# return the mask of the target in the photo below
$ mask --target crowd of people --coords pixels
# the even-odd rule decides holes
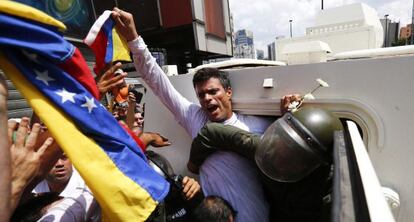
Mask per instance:
[[[114,8],[111,15],[115,19],[117,30],[127,42],[132,54],[135,67],[142,75],[143,80],[153,92],[171,112],[179,123],[194,140],[187,166],[190,171],[199,175],[199,182],[194,178],[172,174],[162,175],[172,184],[169,195],[152,214],[148,221],[285,221],[320,221],[323,206],[322,199],[325,194],[331,161],[329,155],[332,138],[319,142],[318,137],[305,129],[311,129],[309,123],[301,116],[317,112],[325,118],[329,119],[328,123],[316,123],[321,127],[328,127],[332,132],[340,129],[340,122],[325,111],[304,108],[292,114],[288,112],[289,106],[293,101],[303,102],[299,95],[289,95],[281,98],[281,110],[284,115],[275,122],[273,118],[245,115],[233,112],[231,83],[226,73],[214,68],[199,69],[193,78],[193,85],[200,104],[192,103],[176,90],[150,53],[143,39],[137,32],[133,17],[130,13]],[[10,217],[12,221],[100,221],[102,213],[96,199],[70,161],[48,132],[47,128],[35,116],[30,119],[25,117],[18,122],[14,120],[7,120],[7,86],[0,74],[0,152],[0,194],[4,200],[0,204],[0,218],[6,222]],[[144,107],[140,105],[142,95],[124,82],[127,74],[120,70],[122,64],[118,62],[107,66],[96,79],[97,87],[102,96],[109,92],[113,98],[107,108],[119,122],[146,146],[161,147],[171,145],[167,138],[157,133],[144,132]],[[318,154],[305,152],[278,139],[273,135],[285,127],[290,127],[301,132],[300,136],[313,139],[314,143],[307,145]],[[148,159],[156,163],[162,172],[167,172],[168,161],[160,157],[162,163],[157,164],[153,154],[148,154]],[[170,208],[176,206],[182,198],[183,207]]]

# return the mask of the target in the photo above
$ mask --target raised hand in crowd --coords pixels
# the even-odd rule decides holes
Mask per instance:
[[[185,196],[186,199],[189,200],[193,198],[199,191],[200,193],[201,188],[198,182],[194,179],[187,176],[186,175],[183,179],[182,183],[183,185],[183,192]]]
[[[133,129],[135,119],[135,115],[136,99],[134,93],[130,92],[128,94],[128,100],[127,98],[128,103],[128,107],[127,111],[126,122],[127,126],[131,129]]]
[[[56,160],[56,152],[53,148],[53,139],[44,133],[41,139],[39,137],[41,126],[37,123],[33,125],[30,134],[28,133],[29,129],[29,119],[25,117],[21,119],[20,125],[14,121],[8,121],[8,140],[11,145],[10,148],[12,173],[11,182],[11,209],[14,210],[18,204],[25,190],[31,190],[34,184],[45,175],[45,172],[48,172]]]
[[[136,29],[133,17],[133,15],[127,12],[123,11],[116,7],[115,7],[112,12],[112,16],[116,22],[116,28],[119,33],[125,38],[127,42],[134,40],[139,36]]]
[[[101,96],[110,91],[112,88],[117,87],[123,84],[124,83],[124,79],[127,75],[127,73],[126,72],[118,73],[118,71],[115,75],[115,72],[120,68],[122,64],[119,62],[115,64],[106,69],[103,73],[98,79],[97,82],[97,86]]]
[[[0,196],[2,197],[2,201],[0,201],[0,220],[4,221],[8,221],[10,217],[10,195],[11,185],[10,181],[11,177],[10,147],[7,137],[7,98],[8,94],[7,87],[5,80],[0,73]]]
[[[140,138],[145,145],[146,146],[150,145],[154,147],[162,147],[171,145],[171,144],[168,139],[164,137],[158,133],[150,132],[145,132],[140,135]]]

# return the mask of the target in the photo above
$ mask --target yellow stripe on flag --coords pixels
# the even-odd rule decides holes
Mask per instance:
[[[0,12],[23,18],[30,20],[32,20],[49,25],[57,27],[60,31],[62,31],[66,30],[66,26],[61,22],[57,20],[43,12],[30,6],[20,3],[12,1],[6,0],[0,0]]]
[[[13,64],[11,64],[0,52],[0,67],[13,82],[18,90],[22,93],[36,113],[45,123],[55,139],[68,156],[91,190],[98,201],[105,215],[109,221],[145,221],[153,211],[158,203],[152,199],[149,193],[118,170],[114,163],[98,145],[94,141],[82,134],[67,116],[62,112],[54,107],[54,105],[32,85],[28,81]]]
[[[132,61],[129,53],[130,53],[127,42],[122,38],[119,35],[115,28],[112,30],[113,50],[113,57],[112,61],[126,61],[128,62]]]

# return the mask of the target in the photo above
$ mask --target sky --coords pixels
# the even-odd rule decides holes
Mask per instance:
[[[321,9],[321,0],[229,0],[230,8],[233,18],[234,30],[245,29],[253,31],[255,48],[264,50],[267,55],[267,45],[274,41],[276,36],[290,37],[289,24],[289,20],[292,19],[292,33],[293,37],[305,36],[306,27],[314,26],[314,20],[315,16]],[[364,3],[376,9],[380,18],[384,18],[384,14],[388,14],[390,19],[394,21],[400,21],[400,28],[405,25],[411,23],[411,17],[413,4],[413,0],[324,0],[324,9],[327,9],[353,3],[360,2]]]

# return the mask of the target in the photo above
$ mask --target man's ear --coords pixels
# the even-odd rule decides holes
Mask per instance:
[[[225,89],[226,93],[226,95],[228,95],[230,99],[232,96],[232,88],[231,87],[227,87],[229,88]]]

